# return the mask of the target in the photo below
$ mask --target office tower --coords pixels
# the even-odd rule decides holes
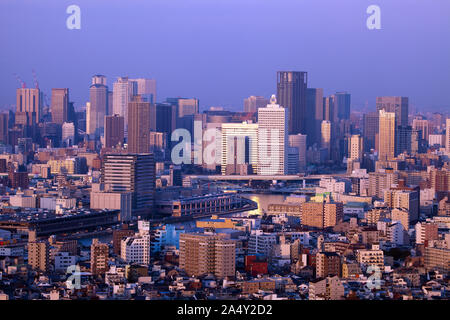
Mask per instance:
[[[377,112],[369,112],[371,113],[364,114],[363,123],[364,121],[364,149],[368,151],[369,151],[376,148],[376,139],[378,134],[379,126],[379,113]]]
[[[152,104],[156,103],[157,94],[156,93],[156,80],[154,79],[139,78],[137,79],[131,79],[129,80],[136,83],[136,94],[141,96],[143,100]]]
[[[137,94],[137,83],[128,79],[128,77],[119,77],[113,85],[113,109],[112,114],[116,114],[124,117],[125,131],[127,133],[128,125],[128,104],[131,100],[133,96]]]
[[[307,135],[298,134],[296,135],[289,135],[289,146],[297,149],[298,155],[298,167],[300,171],[304,171],[306,167],[306,155]]]
[[[199,114],[199,100],[194,98],[194,99],[179,98],[178,100],[178,104],[177,117],[180,118],[187,116]]]
[[[323,89],[319,88],[320,89],[312,88],[307,88],[307,105],[306,124],[307,146],[311,146],[316,144],[320,147],[321,139],[321,124],[324,119],[323,100]]]
[[[408,115],[409,101],[407,97],[376,97],[376,106],[377,112],[383,110],[387,113],[395,113],[395,126],[408,126]]]
[[[221,127],[221,132],[222,136],[221,140],[222,144],[221,149],[222,160],[221,171],[223,175],[230,174],[240,174],[243,170],[254,174],[257,170],[258,162],[258,124],[254,123],[242,122],[244,123],[223,123]],[[248,169],[250,165],[251,170]]]
[[[332,227],[339,223],[343,218],[343,204],[339,202],[330,202],[328,199],[326,203],[320,202],[307,202],[302,205],[302,211],[301,224],[304,225],[321,229]]]
[[[199,276],[211,273],[220,278],[224,278],[228,276],[235,276],[236,252],[235,241],[226,239],[221,235],[198,234],[191,233],[180,234],[179,247],[180,252],[179,261],[179,267],[186,272],[188,276]]]
[[[123,145],[124,135],[124,117],[117,115],[105,116],[105,148],[111,148],[115,147],[120,144]]]
[[[4,112],[2,113],[0,113],[0,144],[8,144],[8,140],[9,122],[9,114]]]
[[[16,112],[25,114],[26,122],[30,125],[37,124],[41,118],[42,109],[41,100],[41,94],[39,88],[19,88],[16,92]]]
[[[91,273],[94,275],[101,275],[105,273],[108,269],[109,249],[108,244],[100,243],[97,238],[92,240],[90,262],[91,266]]]
[[[396,117],[395,113],[390,112],[386,112],[384,109],[380,109],[379,114],[379,142],[378,159],[383,160],[390,160],[395,158],[395,131]]]
[[[134,215],[152,213],[154,201],[155,177],[155,164],[153,154],[111,154],[104,156],[102,171],[102,182],[109,191],[121,193],[128,192],[132,192],[132,206]]]
[[[289,117],[288,126],[289,130],[288,134],[297,134],[299,133],[306,134],[306,115],[307,111],[306,106],[307,84],[307,72],[288,72],[282,71],[277,73],[277,95],[280,105],[287,109]]]
[[[257,112],[258,108],[265,107],[269,102],[269,100],[261,96],[251,96],[249,97],[244,99],[244,112],[253,113]]]
[[[328,161],[330,159],[331,151],[332,126],[331,121],[327,120],[323,120],[321,124],[321,147],[327,150],[327,155],[326,157]]]
[[[95,134],[96,137],[99,137],[104,131],[104,121],[105,117],[108,113],[108,88],[106,85],[106,77],[101,75],[95,75],[92,79],[92,84],[89,89],[90,93],[90,107],[89,114],[87,114],[89,125],[88,134]]]
[[[63,123],[68,121],[69,94],[69,89],[65,88],[58,89],[54,88],[52,90],[51,102],[51,106],[52,122],[63,125]]]
[[[359,134],[357,135],[352,135],[350,138],[348,156],[348,160],[355,161],[360,161],[362,160],[363,152],[363,139]]]
[[[169,103],[159,103],[155,105],[151,105],[151,112],[150,116],[151,120],[150,126],[152,131],[161,132],[166,133],[168,137],[171,137],[172,132],[176,129],[176,123],[177,107]]]
[[[318,252],[316,255],[316,278],[324,278],[330,276],[340,276],[341,272],[341,259],[339,255],[335,252]]]
[[[150,140],[149,136],[150,132],[150,103],[143,101],[142,96],[135,96],[129,103],[128,118],[128,153],[148,153],[150,150]]]
[[[28,243],[28,263],[32,269],[37,271],[46,272],[50,271],[50,249],[48,241],[32,241]]]
[[[287,148],[289,144],[288,139],[288,131],[289,109],[283,107],[278,104],[275,95],[272,95],[270,102],[265,108],[258,109],[258,164],[257,171],[258,175],[282,175],[287,173]]]
[[[413,153],[412,152],[413,132],[413,130],[411,126],[399,126],[396,128],[395,141],[396,139],[395,148],[395,156],[397,156],[405,152],[409,154]]]
[[[450,154],[450,118],[447,118],[446,121],[446,136],[445,145],[447,154]]]
[[[75,140],[75,126],[73,122],[64,122],[62,126],[62,145],[65,145],[66,147],[70,147],[74,144]]]
[[[334,115],[337,121],[346,119],[350,119],[351,96],[349,93],[345,92],[337,92],[334,96]]]
[[[429,131],[429,121],[424,119],[413,119],[412,127],[413,129],[421,132],[421,139],[428,141]]]

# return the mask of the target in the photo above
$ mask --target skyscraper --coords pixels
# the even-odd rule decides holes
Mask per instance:
[[[149,136],[150,132],[150,103],[143,101],[142,96],[135,96],[132,101],[129,102],[128,109],[129,107],[128,114],[129,119],[128,126],[128,151],[131,153],[148,153],[150,150],[150,140]]]
[[[364,149],[368,151],[369,151],[376,148],[376,138],[378,134],[379,126],[379,112],[369,112],[371,113],[364,114]]]
[[[119,143],[123,145],[124,135],[124,117],[117,115],[110,116],[105,116],[105,148],[111,148],[117,146]]]
[[[51,106],[52,122],[63,125],[63,123],[68,121],[69,94],[69,88],[60,88],[62,89],[53,88],[52,91],[51,102]]]
[[[288,139],[288,132],[289,110],[277,104],[277,100],[274,94],[271,96],[270,103],[264,108],[258,109],[258,167],[257,169],[258,175],[282,175],[287,173],[287,148],[289,144]]]
[[[119,77],[113,85],[113,110],[112,114],[116,114],[124,117],[125,129],[126,133],[128,129],[128,104],[131,100],[133,96],[137,94],[137,83],[128,79],[128,77]]]
[[[359,134],[357,135],[352,135],[350,138],[348,159],[352,161],[360,161],[362,160],[363,150],[363,139]]]
[[[223,175],[228,174],[238,174],[241,172],[240,167],[245,166],[251,166],[253,172],[256,172],[258,163],[258,124],[245,122],[243,123],[223,123],[221,129],[222,137],[221,142],[222,140],[222,163],[221,170]]]
[[[450,153],[450,118],[447,118],[446,121],[446,151],[449,155]]]
[[[156,89],[156,80],[154,79],[139,78],[137,79],[130,79],[130,81],[135,82],[137,87],[136,88],[136,94],[141,96],[146,102],[149,102],[153,104],[156,103],[157,94]]]
[[[297,149],[298,151],[298,167],[300,171],[304,170],[306,166],[306,151],[307,135],[298,134],[296,135],[289,135],[289,146]]]
[[[288,134],[297,134],[299,133],[306,134],[306,116],[307,76],[307,72],[283,71],[277,72],[277,95],[279,102],[279,104],[288,110],[289,117],[288,126],[289,130]]]
[[[327,120],[323,120],[321,124],[321,147],[325,149],[327,149],[327,160],[331,159],[330,158],[331,150],[332,126],[331,121]]]
[[[19,88],[16,92],[16,112],[22,113],[26,114],[27,121],[30,125],[38,123],[41,117],[42,110],[41,101],[41,96],[39,88]]]
[[[396,117],[395,113],[385,111],[384,109],[380,109],[379,114],[379,141],[378,160],[392,160],[395,156],[395,144],[396,120],[395,122]]]
[[[336,114],[338,120],[349,119],[350,119],[351,96],[349,93],[345,92],[337,92],[335,95],[335,116]]]
[[[320,145],[321,129],[321,123],[324,119],[323,100],[323,89],[319,88],[320,89],[312,88],[307,88],[307,108],[306,123],[307,145],[311,146],[314,144]]]
[[[104,131],[104,121],[105,117],[108,113],[108,88],[106,85],[106,77],[101,75],[95,75],[92,79],[92,83],[90,87],[90,111],[88,116],[89,118],[89,123],[88,134],[95,134],[98,138]]]
[[[134,215],[143,214],[148,214],[152,212],[154,201],[155,175],[155,164],[153,154],[112,154],[104,156],[102,171],[102,182],[107,190],[114,192],[132,192],[132,206]]]
[[[194,98],[190,99],[189,99],[182,98],[178,99],[178,104],[177,117],[180,118],[185,117],[183,116],[195,115],[199,113],[199,100]]]
[[[244,112],[251,113],[256,113],[259,108],[264,107],[269,103],[269,100],[264,97],[260,96],[251,96],[245,99],[244,100]]]
[[[401,126],[399,125],[408,126],[408,119],[409,99],[406,97],[376,97],[376,104],[377,112],[384,110],[389,113],[394,113],[396,121],[396,126]]]

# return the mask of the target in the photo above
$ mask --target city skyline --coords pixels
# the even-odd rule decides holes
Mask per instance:
[[[8,25],[24,25],[1,35],[1,41],[8,49],[0,63],[0,84],[4,89],[0,94],[0,109],[13,106],[16,100],[9,92],[18,87],[14,74],[19,75],[31,88],[33,83],[32,70],[36,71],[41,88],[50,96],[51,88],[69,88],[77,110],[88,101],[90,77],[95,74],[106,74],[109,88],[118,76],[154,78],[158,81],[158,96],[163,97],[192,96],[201,99],[201,109],[212,106],[221,106],[235,111],[243,108],[243,99],[251,95],[269,97],[276,92],[275,72],[279,70],[306,71],[309,75],[309,88],[323,88],[326,95],[341,91],[352,93],[352,110],[364,108],[367,102],[370,110],[374,109],[376,96],[410,96],[410,105],[421,110],[444,111],[449,106],[445,94],[445,84],[450,82],[449,65],[450,46],[442,42],[438,31],[449,27],[449,22],[442,13],[450,4],[440,0],[431,5],[421,2],[381,1],[383,25],[381,30],[368,30],[365,26],[367,1],[357,2],[345,0],[338,3],[326,1],[320,10],[313,2],[281,1],[254,5],[255,1],[248,0],[243,2],[230,1],[211,4],[198,0],[180,7],[180,2],[169,3],[158,1],[150,3],[138,1],[123,6],[114,1],[79,1],[84,21],[80,30],[68,30],[65,26],[65,3],[56,4],[45,0],[36,5],[25,1],[5,1],[0,5],[8,9],[8,15],[1,15],[0,20],[9,31]],[[142,36],[151,38],[150,44],[141,45],[139,50],[126,50]],[[118,28],[114,21],[122,18],[122,14],[136,15],[135,21],[128,20]],[[103,50],[98,54],[88,54],[97,47],[93,39],[104,38]],[[23,52],[28,45],[40,46],[41,50],[28,57]],[[167,23],[176,18],[186,28],[182,30]],[[40,12],[52,18],[45,22],[38,18]],[[13,45],[17,37],[26,41],[19,46]],[[250,42],[265,50],[251,49]],[[50,46],[55,48],[55,54],[47,53]],[[387,47],[402,48],[398,50],[382,50]],[[58,47],[52,44],[58,38]],[[146,19],[146,12],[153,19]],[[23,9],[23,3],[31,4]],[[32,37],[42,39],[38,43]]]

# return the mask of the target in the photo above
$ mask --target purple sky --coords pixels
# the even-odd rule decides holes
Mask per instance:
[[[36,70],[41,89],[49,95],[52,87],[70,87],[70,98],[79,107],[88,100],[88,88],[92,74],[106,74],[110,87],[117,76],[156,78],[158,82],[158,100],[173,96],[198,97],[202,107],[222,106],[236,110],[241,110],[244,98],[250,95],[270,95],[276,92],[276,70],[309,71],[309,87],[323,87],[326,94],[346,90],[352,94],[352,108],[359,109],[367,102],[372,109],[377,95],[409,95],[411,104],[421,110],[450,111],[450,0],[103,0],[0,0],[0,109],[15,105],[15,93],[18,83],[13,74],[17,73],[29,86],[33,86],[32,69]],[[74,3],[81,7],[81,30],[67,30],[66,25],[66,7]],[[381,6],[382,31],[366,29],[367,7],[373,4]]]

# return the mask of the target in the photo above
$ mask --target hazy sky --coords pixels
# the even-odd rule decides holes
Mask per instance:
[[[249,95],[263,95],[268,97],[276,91],[276,70],[308,71],[309,75],[309,87],[323,87],[326,94],[344,90],[352,93],[352,108],[360,108],[368,101],[370,107],[374,106],[375,97],[381,95],[409,95],[411,104],[422,110],[450,111],[450,0],[0,0],[0,108],[6,108],[15,104],[15,90],[19,85],[13,73],[18,74],[29,86],[33,86],[32,69],[36,70],[40,86],[49,96],[52,87],[70,87],[70,99],[79,107],[89,99],[90,78],[94,74],[106,74],[110,88],[116,77],[121,76],[156,78],[158,82],[158,100],[171,96],[198,97],[202,107],[223,106],[237,110],[242,108],[242,100]],[[67,30],[66,25],[66,8],[73,3],[81,7],[81,30]],[[367,7],[373,4],[381,6],[381,30],[368,30],[366,26]]]

